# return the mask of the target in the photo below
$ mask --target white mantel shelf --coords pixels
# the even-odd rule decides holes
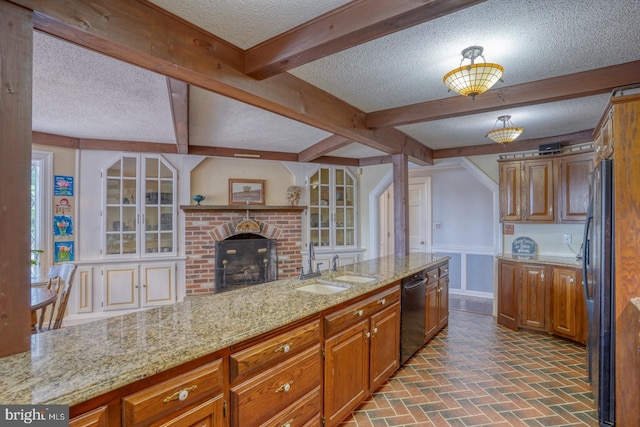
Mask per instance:
[[[305,206],[274,205],[273,205],[181,205],[180,209],[184,211],[245,211],[249,210],[276,211],[297,211],[301,212],[305,210]]]

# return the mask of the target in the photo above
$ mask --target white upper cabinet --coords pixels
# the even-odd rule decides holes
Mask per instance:
[[[334,166],[319,168],[307,178],[309,199],[308,220],[308,237],[310,242],[320,249],[332,249],[353,248],[357,247],[357,179],[347,168]]]
[[[109,257],[150,257],[176,254],[176,194],[177,176],[176,171],[166,160],[156,155],[140,154],[142,155],[124,155],[104,169],[102,175],[104,182],[104,206],[102,214],[104,219],[104,240],[103,255]]]

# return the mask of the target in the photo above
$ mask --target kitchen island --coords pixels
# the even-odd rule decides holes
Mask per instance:
[[[35,335],[31,336],[31,351],[0,359],[0,404],[64,404],[73,406],[110,393],[115,396],[114,392],[131,384],[217,353],[225,357],[238,344],[302,320],[317,317],[326,310],[339,306],[380,289],[384,290],[408,275],[441,264],[449,258],[433,254],[413,253],[404,258],[385,257],[364,261],[339,268],[337,272],[325,272],[321,277],[304,280],[281,280],[225,293],[206,296],[170,305]],[[294,289],[317,279],[329,279],[347,274],[374,279],[368,282],[349,285],[344,291],[323,296]]]

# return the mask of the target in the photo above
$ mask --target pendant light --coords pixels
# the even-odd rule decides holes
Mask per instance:
[[[511,121],[511,116],[509,115],[498,116],[496,123],[500,120],[503,124],[503,128],[495,128],[487,133],[486,136],[495,142],[501,144],[513,142],[517,138],[521,135],[524,129],[521,127],[514,127]]]
[[[481,56],[484,61],[483,51],[483,47],[479,46],[472,46],[463,50],[461,54],[463,58],[460,63],[460,67],[448,72],[443,78],[444,84],[452,91],[464,96],[471,96],[473,100],[478,95],[486,91],[496,83],[501,80],[504,70],[502,66],[494,63],[487,63],[487,62],[476,64],[475,59]],[[465,59],[469,59],[471,63],[463,67],[462,63]]]

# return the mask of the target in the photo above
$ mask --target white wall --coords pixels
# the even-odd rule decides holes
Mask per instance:
[[[538,248],[537,255],[548,256],[574,257],[580,249],[583,239],[584,224],[514,224],[514,235],[503,235],[503,251],[505,255],[510,255],[512,243],[516,237],[526,236],[532,238],[537,244]],[[572,235],[572,243],[570,247],[563,243],[562,237],[564,233]]]

